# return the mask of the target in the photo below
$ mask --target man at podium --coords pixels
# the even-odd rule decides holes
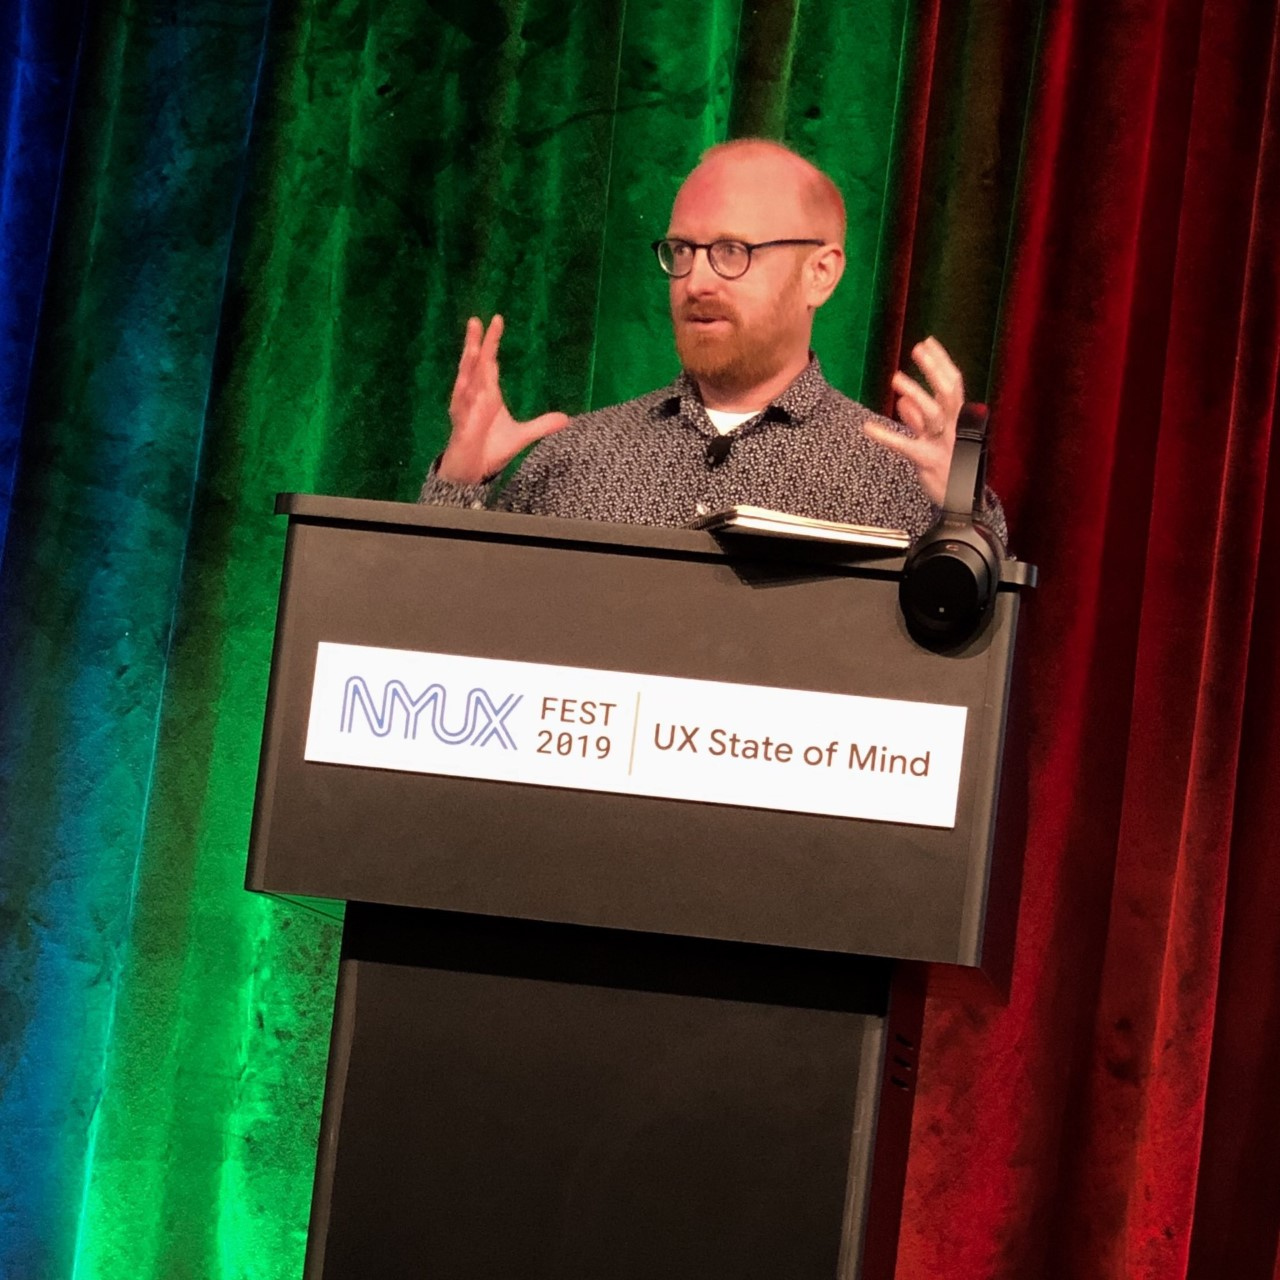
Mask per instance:
[[[673,384],[633,400],[572,417],[554,411],[520,423],[508,411],[500,389],[497,358],[504,319],[469,320],[450,408],[452,435],[422,486],[421,501],[563,517],[678,526],[734,505],[747,504],[818,519],[902,529],[914,538],[933,524],[944,495],[964,389],[960,372],[936,338],[927,338],[911,351],[929,389],[899,371],[893,381],[901,424],[880,417],[827,384],[810,344],[814,316],[840,282],[844,267],[845,207],[830,177],[779,142],[745,138],[711,148],[682,185],[675,199],[667,235],[652,246],[659,266],[668,276],[672,324],[682,372]],[[523,448],[536,444],[507,486],[497,492],[496,477]],[[985,521],[1003,540],[1006,532],[998,501],[989,493]]]

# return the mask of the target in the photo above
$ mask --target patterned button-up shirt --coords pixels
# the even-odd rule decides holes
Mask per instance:
[[[692,378],[684,373],[668,388],[575,417],[565,429],[537,443],[504,489],[492,483],[464,487],[439,479],[433,467],[421,492],[421,501],[535,514],[653,525],[685,526],[702,515],[738,504],[749,504],[812,518],[901,529],[916,538],[938,518],[910,463],[867,437],[860,428],[869,420],[905,430],[840,393],[825,380],[816,357],[774,402],[734,430],[728,452],[716,466],[708,462],[708,448],[717,437]],[[1003,540],[1006,535],[1003,512],[989,493],[983,519]]]

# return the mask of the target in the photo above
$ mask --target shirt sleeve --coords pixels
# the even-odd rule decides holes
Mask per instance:
[[[423,483],[418,501],[422,503],[463,508],[479,509],[488,505],[496,484],[496,477],[470,485],[459,484],[440,478],[438,474],[440,460],[438,456],[431,465]]]
[[[554,450],[549,448],[550,439],[536,443],[504,485],[500,472],[477,484],[464,485],[441,479],[438,474],[439,457],[432,463],[420,492],[419,501],[423,503],[525,514],[550,514],[547,505],[547,479]]]

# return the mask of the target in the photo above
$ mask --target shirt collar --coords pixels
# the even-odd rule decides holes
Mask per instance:
[[[766,420],[799,426],[818,405],[828,387],[817,356],[811,354],[809,363],[789,386],[762,411]],[[695,380],[687,372],[683,371],[655,404],[652,411],[655,416],[670,417],[689,415],[698,419],[705,418],[705,410]]]

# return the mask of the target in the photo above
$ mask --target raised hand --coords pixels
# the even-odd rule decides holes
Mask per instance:
[[[892,385],[898,397],[896,407],[898,416],[913,434],[904,435],[874,423],[865,424],[864,430],[868,436],[911,461],[924,490],[934,505],[941,505],[945,497],[959,414],[964,402],[963,376],[939,341],[930,336],[912,348],[911,357],[929,384],[930,391],[926,391],[917,381],[900,371],[894,374]]]
[[[517,422],[509,412],[500,390],[497,352],[505,321],[495,314],[487,329],[476,316],[467,321],[464,345],[449,407],[452,432],[436,473],[442,479],[459,484],[475,484],[497,473],[526,446],[565,427],[570,419],[563,413],[547,413],[526,422]]]

